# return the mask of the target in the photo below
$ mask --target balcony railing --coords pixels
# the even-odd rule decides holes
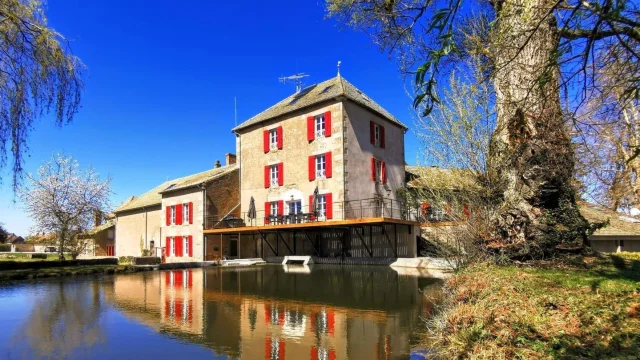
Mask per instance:
[[[232,215],[221,218],[214,216],[207,216],[205,223],[205,229],[233,228],[248,226],[265,226],[287,224],[293,224],[342,220],[351,220],[367,218],[387,218],[414,221],[426,221],[419,208],[406,206],[402,201],[378,198],[379,199],[366,199],[332,203],[331,219],[327,215],[327,207],[320,206],[315,213],[311,212],[309,204],[302,207],[290,206],[289,202],[284,203],[283,214],[272,214],[266,215],[265,209],[257,210],[255,218],[250,218],[245,211],[238,217]],[[257,206],[263,206],[265,203],[256,203]]]

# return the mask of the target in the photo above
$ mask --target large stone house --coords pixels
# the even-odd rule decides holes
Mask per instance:
[[[204,233],[218,241],[221,248],[230,247],[229,257],[277,257],[285,255],[314,255],[322,257],[415,257],[417,223],[410,219],[411,213],[397,197],[397,190],[405,186],[404,137],[407,127],[356,87],[339,76],[305,88],[249,119],[233,129],[237,139],[240,188],[241,220],[229,226],[207,226]]]
[[[203,172],[164,182],[138,197],[131,197],[115,210],[115,256],[134,256],[151,255],[163,257],[165,262],[203,261],[206,245],[204,241],[203,230],[207,218],[216,218],[220,216],[237,216],[239,211],[238,193],[239,179],[234,155],[227,154],[227,165],[221,166],[218,162],[214,168]]]

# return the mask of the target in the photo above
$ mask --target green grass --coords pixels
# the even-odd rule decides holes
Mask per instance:
[[[129,265],[80,265],[78,266],[56,267],[52,268],[34,269],[8,270],[0,271],[0,282],[5,282],[43,278],[96,274],[105,274],[128,273],[143,271],[148,269],[134,267]]]
[[[450,278],[447,283],[448,300],[447,309],[443,312],[435,342],[443,358],[600,358],[636,358],[640,352],[640,254],[623,253],[598,257],[573,259],[570,264],[544,263],[516,266],[476,265]]]

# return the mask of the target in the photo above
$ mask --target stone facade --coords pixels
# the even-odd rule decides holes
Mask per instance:
[[[265,202],[284,201],[286,210],[288,201],[301,201],[303,212],[309,212],[309,199],[317,185],[320,194],[332,193],[333,211],[333,219],[345,219],[343,208],[346,201],[371,199],[377,196],[395,200],[397,189],[404,186],[404,128],[349,100],[342,99],[316,105],[269,120],[239,131],[239,153],[241,184],[241,205],[243,215],[249,210],[250,197],[254,196],[257,213],[257,225],[263,225]],[[307,117],[327,113],[331,111],[331,136],[316,138],[312,141],[307,141]],[[331,151],[332,163],[332,177],[309,181],[309,156],[323,154]],[[282,149],[264,152],[264,131],[282,126],[283,144]],[[265,166],[272,165],[282,163],[284,172],[283,185],[265,188]],[[386,163],[387,182],[386,186],[371,179],[371,160],[372,156]],[[385,127],[386,146],[383,148],[372,145],[370,141],[370,121]]]
[[[189,256],[189,253],[185,247],[183,255],[179,256],[174,253],[167,255],[166,251],[162,251],[167,263],[177,262],[198,261],[203,260],[203,232],[202,234],[204,220],[203,209],[203,203],[204,191],[195,186],[187,189],[174,191],[163,194],[162,201],[161,221],[162,235],[162,242],[160,245],[164,250],[167,247],[167,239],[179,237],[184,242],[185,237],[192,236],[192,251],[193,257]],[[192,217],[192,222],[187,218],[182,218],[182,224],[175,224],[171,223],[167,226],[166,208],[170,206],[180,205],[187,206],[191,203]]]
[[[142,256],[142,249],[150,249],[152,241],[155,247],[159,243],[162,235],[160,223],[161,217],[161,206],[158,204],[144,208],[134,209],[118,213],[116,217],[115,246],[115,256]]]

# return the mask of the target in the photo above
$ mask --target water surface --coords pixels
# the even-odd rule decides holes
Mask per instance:
[[[311,267],[269,265],[243,268],[215,268],[149,272],[126,275],[60,278],[0,287],[0,324],[0,358],[13,359],[54,358],[85,359],[183,358],[232,359],[407,359],[417,344],[415,333],[423,327],[422,318],[429,316],[440,296],[441,280],[430,277],[401,274],[389,267],[315,265]]]

